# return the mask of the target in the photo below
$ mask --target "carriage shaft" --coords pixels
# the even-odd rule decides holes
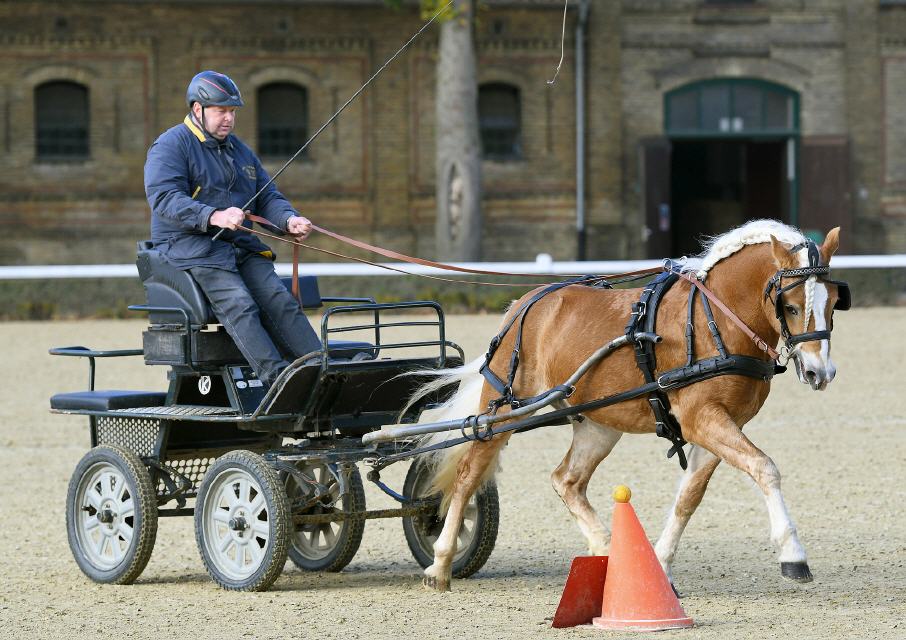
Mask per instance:
[[[622,335],[598,349],[582,363],[563,385],[543,393],[536,401],[502,414],[489,414],[416,425],[402,425],[394,426],[363,435],[362,443],[384,442],[406,437],[489,426],[501,422],[529,415],[570,395],[563,388],[572,388],[594,365],[620,347],[629,343],[628,336]],[[636,340],[659,342],[661,338],[654,334],[640,332],[635,335]]]
[[[295,525],[321,524],[361,519],[363,520],[384,518],[409,517],[425,514],[437,509],[437,503],[430,503],[417,506],[391,509],[351,512],[341,512],[322,514],[298,515],[293,516],[293,521]]]

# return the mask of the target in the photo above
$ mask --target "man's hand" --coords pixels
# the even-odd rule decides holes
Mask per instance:
[[[213,213],[209,220],[209,226],[211,225],[231,230],[236,230],[243,222],[245,218],[243,211],[237,207],[231,207],[224,210],[218,210]]]
[[[311,221],[304,217],[298,216],[291,216],[287,222],[287,232],[299,239],[305,239],[310,233],[312,229],[312,225]]]

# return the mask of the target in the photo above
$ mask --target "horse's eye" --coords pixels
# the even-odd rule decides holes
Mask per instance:
[[[798,309],[795,306],[791,305],[785,305],[785,308],[786,312],[793,316],[797,316],[799,313]]]

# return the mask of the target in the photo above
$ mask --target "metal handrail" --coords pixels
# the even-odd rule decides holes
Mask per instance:
[[[463,354],[458,346],[448,342],[445,335],[445,320],[443,310],[436,301],[411,301],[409,302],[363,304],[352,306],[340,306],[327,309],[322,317],[321,328],[322,343],[328,345],[328,335],[366,329],[375,329],[375,349],[398,349],[422,346],[440,346],[438,367],[446,366],[446,347],[451,347]],[[382,344],[380,332],[383,327],[438,326],[438,341],[422,341],[407,343]],[[411,310],[413,309],[432,309],[437,315],[437,321],[380,322],[380,312],[392,310]],[[331,316],[347,313],[359,313],[370,311],[374,313],[374,323],[369,325],[360,324],[347,327],[329,327]],[[322,353],[322,367],[327,368],[328,353],[326,347]]]
[[[96,366],[95,362],[95,358],[132,356],[143,355],[143,349],[113,350],[94,350],[81,346],[72,346],[70,347],[61,347],[49,349],[49,354],[52,355],[82,357],[87,357],[89,361],[89,391],[94,391]]]

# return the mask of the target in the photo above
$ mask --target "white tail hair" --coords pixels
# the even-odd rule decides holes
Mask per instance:
[[[458,390],[443,403],[432,410],[432,420],[441,421],[467,417],[478,413],[480,400],[484,379],[479,371],[486,358],[482,356],[460,367],[451,369],[418,371],[414,374],[434,377],[434,379],[418,388],[410,399],[403,413],[419,399],[448,385],[459,383]],[[452,488],[456,478],[459,463],[468,450],[471,442],[433,451],[416,460],[413,464],[418,463],[427,464],[432,470],[432,481],[426,495],[431,495],[439,492],[443,494],[440,513],[445,513],[450,503]],[[418,447],[434,445],[461,436],[459,430],[454,430],[420,436],[418,443]],[[488,467],[486,477],[482,479],[482,485],[494,475],[497,465],[493,464]]]

